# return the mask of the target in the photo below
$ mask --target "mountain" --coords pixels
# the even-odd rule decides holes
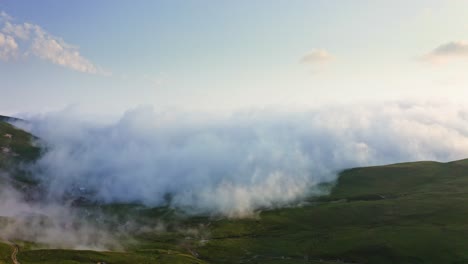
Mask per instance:
[[[339,178],[333,185],[323,186],[330,189],[330,194],[322,197],[311,197],[299,205],[286,208],[263,210],[256,217],[241,219],[229,219],[210,216],[191,216],[170,208],[147,208],[137,204],[101,204],[85,203],[77,205],[91,212],[97,208],[114,219],[123,219],[122,223],[127,223],[130,216],[133,224],[153,228],[142,228],[121,240],[123,248],[113,251],[99,251],[54,249],[29,241],[12,241],[19,245],[18,261],[22,263],[204,263],[468,263],[468,159],[445,163],[426,161],[347,169],[341,173]],[[34,136],[0,120],[0,146],[7,146],[18,156],[2,156],[2,169],[16,171],[18,183],[29,184],[26,176],[20,178],[22,172],[12,168],[16,162],[32,162],[39,156],[40,150],[34,143]],[[6,243],[0,243],[0,263],[10,263],[13,247]],[[121,222],[108,222],[117,226],[122,230]],[[166,223],[162,229],[158,227],[161,222]],[[12,139],[3,136],[11,133]]]
[[[24,121],[24,120],[19,118],[13,117],[8,116],[0,115],[0,121],[6,122],[19,121]]]

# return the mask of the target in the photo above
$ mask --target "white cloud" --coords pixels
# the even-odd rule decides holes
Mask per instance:
[[[433,63],[443,63],[455,59],[459,59],[468,58],[468,41],[453,41],[441,45],[436,48],[429,53],[421,57],[422,60]]]
[[[26,57],[32,55],[55,64],[77,71],[85,73],[106,75],[110,75],[110,72],[103,70],[86,58],[80,54],[78,47],[69,44],[59,37],[53,35],[46,31],[38,25],[27,23],[22,23],[16,24],[12,22],[12,18],[2,11],[1,15],[0,26],[2,26],[0,32],[10,43],[8,53],[11,53],[12,43],[15,43],[16,50],[23,53]]]
[[[15,57],[18,51],[18,45],[13,37],[3,34],[0,31],[0,59],[3,60],[7,60],[10,58]]]
[[[201,118],[193,113],[176,115],[144,108],[128,111],[115,124],[99,125],[80,122],[69,112],[50,114],[38,119],[31,118],[30,129],[38,136],[47,142],[49,150],[38,163],[39,169],[48,185],[51,197],[58,197],[74,186],[81,186],[96,191],[94,199],[104,202],[121,202],[138,201],[155,206],[164,205],[169,194],[172,198],[171,205],[191,211],[220,214],[231,216],[244,216],[259,208],[281,206],[318,192],[317,184],[334,180],[340,170],[345,168],[406,161],[425,160],[449,161],[468,157],[468,109],[459,106],[413,103],[385,103],[372,105],[353,105],[323,108],[306,112],[275,112],[252,111],[237,114],[225,119],[207,119],[206,114]]]
[[[315,64],[319,63],[320,64],[329,62],[333,60],[334,56],[332,55],[327,51],[323,49],[315,49],[310,52],[306,54],[301,58],[300,62],[302,63]]]
[[[32,31],[33,25],[28,23],[20,24],[13,24],[8,21],[7,21],[4,26],[2,30],[4,33],[9,34],[13,36],[22,40],[26,40],[30,38],[30,34],[31,29]]]
[[[44,31],[43,29],[38,26],[34,26],[34,36],[30,48],[30,50],[33,54],[42,59],[47,60],[55,64],[70,68],[77,71],[94,74],[101,73],[95,65],[85,58],[79,53],[78,49],[66,43],[61,39],[53,36]]]

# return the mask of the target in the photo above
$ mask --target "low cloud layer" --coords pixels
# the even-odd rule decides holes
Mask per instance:
[[[339,171],[346,168],[406,161],[427,160],[449,161],[468,157],[468,109],[440,104],[397,103],[360,106],[354,105],[331,107],[301,112],[254,111],[235,114],[228,118],[208,118],[190,114],[170,114],[143,107],[128,111],[118,120],[110,124],[97,124],[77,120],[65,112],[52,113],[33,119],[27,128],[47,143],[48,152],[37,162],[36,169],[41,172],[40,176],[47,185],[50,197],[59,197],[74,188],[82,188],[93,195],[93,199],[103,202],[141,202],[151,207],[166,204],[196,213],[220,214],[235,217],[249,215],[257,209],[282,206],[298,200],[308,195],[320,193],[317,184],[335,180]]]
[[[427,61],[433,63],[443,63],[451,60],[458,59],[468,58],[468,41],[453,41],[441,45],[422,57],[422,60]]]
[[[13,18],[4,12],[0,12],[0,60],[8,60],[22,56],[34,56],[52,63],[58,65],[77,71],[86,73],[108,75],[110,73],[102,69],[80,54],[78,47],[71,45],[60,38],[51,34],[38,25],[29,23],[15,23]]]
[[[0,240],[5,241],[31,241],[37,243],[36,246],[42,248],[46,247],[61,248],[102,250],[109,249],[121,249],[120,244],[112,232],[109,232],[109,227],[96,221],[89,221],[90,213],[85,210],[75,209],[66,204],[50,201],[29,201],[25,199],[25,195],[17,190],[7,182],[8,176],[4,174],[0,174],[0,179],[1,183],[0,188]],[[102,216],[95,213],[93,219],[94,220]]]

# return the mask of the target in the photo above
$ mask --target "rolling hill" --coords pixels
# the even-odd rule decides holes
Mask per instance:
[[[85,251],[47,248],[30,241],[13,241],[21,246],[17,257],[22,264],[33,263],[211,263],[468,263],[468,159],[446,163],[427,161],[348,169],[342,172],[337,182],[330,186],[330,194],[322,197],[312,197],[297,206],[279,209],[260,211],[256,217],[241,219],[230,219],[205,216],[190,216],[171,208],[147,208],[137,204],[114,204],[100,205],[87,203],[79,205],[92,210],[97,207],[115,220],[131,216],[135,222],[148,227],[161,221],[166,223],[164,230],[152,229],[142,230],[122,239],[123,249],[116,251]],[[0,147],[8,147],[12,152],[1,154],[0,165],[3,170],[13,171],[14,179],[20,186],[34,185],[27,174],[14,166],[20,162],[32,162],[40,155],[40,149],[33,144],[33,136],[7,123],[0,121]],[[0,244],[0,263],[13,263],[11,259],[12,247],[6,242]],[[8,133],[11,137],[4,137]]]

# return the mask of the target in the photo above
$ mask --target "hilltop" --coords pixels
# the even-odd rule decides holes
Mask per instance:
[[[8,116],[0,115],[0,121],[7,122],[21,121],[25,121],[24,120],[19,118],[13,117]]]
[[[262,211],[255,217],[244,219],[229,219],[206,216],[189,216],[170,208],[147,208],[137,204],[80,205],[92,210],[96,207],[117,219],[130,216],[140,225],[150,225],[160,221],[167,223],[163,230],[154,229],[140,230],[131,237],[122,240],[123,249],[115,252],[86,251],[44,248],[30,241],[14,241],[21,246],[17,258],[20,263],[95,263],[102,261],[109,263],[464,263],[468,262],[468,226],[466,222],[468,214],[468,159],[445,163],[426,161],[347,169],[342,172],[335,183],[324,188],[330,188],[330,195],[309,198],[298,206]],[[1,166],[4,170],[16,171],[16,180],[24,185],[30,184],[23,173],[14,168],[15,162],[31,162],[38,158],[41,150],[34,143],[34,136],[0,120],[0,147],[8,146],[15,155],[3,154]],[[11,247],[5,243],[0,245],[0,263],[11,263]],[[3,137],[9,133],[12,137]]]

